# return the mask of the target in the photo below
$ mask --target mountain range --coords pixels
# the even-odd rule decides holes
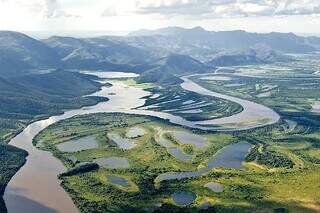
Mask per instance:
[[[24,75],[45,73],[54,70],[67,69],[127,71],[139,73],[150,77],[142,79],[151,79],[151,74],[157,76],[165,73],[168,78],[172,75],[180,75],[186,73],[208,72],[216,66],[225,66],[264,63],[272,63],[276,61],[288,60],[287,53],[308,53],[320,50],[320,37],[303,37],[290,33],[251,33],[243,31],[225,31],[219,32],[207,31],[200,27],[189,29],[173,27],[156,30],[142,30],[131,33],[127,36],[106,36],[91,38],[78,38],[54,36],[43,40],[37,40],[18,32],[0,31],[0,77],[9,78]]]
[[[308,53],[314,51],[318,51],[320,46],[320,38],[316,37],[304,37],[298,36],[292,33],[279,33],[275,32],[267,33],[252,33],[240,30],[234,31],[222,31],[218,32],[212,31],[207,31],[201,27],[197,27],[190,29],[175,27],[170,27],[151,31],[149,30],[142,30],[130,33],[129,35],[130,39],[126,38],[125,39],[130,40],[140,46],[151,47],[164,51],[165,49],[170,51],[174,50],[181,54],[187,54],[191,50],[195,53],[190,55],[196,57],[198,53],[200,57],[207,58],[200,54],[207,52],[213,54],[227,50],[243,49],[259,45],[269,46],[272,50],[284,53]]]
[[[30,72],[35,69],[41,69],[60,68],[62,64],[59,56],[56,51],[48,46],[42,42],[34,39],[24,34],[16,32],[4,31],[0,31],[0,75],[3,77],[8,77],[20,75]]]

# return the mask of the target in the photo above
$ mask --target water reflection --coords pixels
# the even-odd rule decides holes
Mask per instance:
[[[276,112],[269,108],[260,104],[234,97],[214,92],[204,88],[189,79],[191,76],[181,78],[185,81],[181,85],[183,89],[190,91],[195,92],[202,95],[206,95],[216,97],[227,100],[237,103],[243,107],[243,111],[237,114],[227,117],[209,120],[195,122],[196,125],[217,125],[217,126],[221,125],[223,130],[243,130],[255,127],[258,127],[272,124],[278,122],[280,116]]]
[[[32,143],[33,137],[46,127],[58,121],[72,117],[76,115],[103,112],[114,112],[127,113],[141,115],[148,115],[166,119],[173,123],[182,125],[193,128],[198,128],[207,130],[213,127],[205,127],[198,125],[203,123],[196,123],[188,121],[178,116],[175,116],[168,113],[145,110],[136,110],[135,108],[143,105],[145,101],[143,98],[152,94],[140,88],[129,87],[121,83],[116,83],[110,87],[104,87],[99,91],[91,95],[106,97],[110,99],[108,102],[103,102],[91,107],[85,107],[81,109],[73,110],[68,111],[61,115],[51,117],[47,119],[30,124],[27,128],[9,142],[10,144],[25,150],[29,153],[26,164],[19,170],[9,183],[4,194],[4,199],[8,209],[9,213],[15,213],[26,212],[25,206],[35,206],[30,212],[39,213],[44,212],[42,207],[45,206],[57,212],[65,212],[72,213],[78,211],[70,198],[60,185],[60,181],[57,179],[57,175],[65,171],[64,165],[57,159],[53,157],[51,153],[37,149]],[[243,111],[249,110],[253,116],[243,116],[243,113],[223,119],[219,119],[208,121],[211,124],[223,124],[231,119],[234,123],[234,119],[241,118],[240,121],[250,118],[264,117],[268,117],[270,121],[265,124],[278,121],[278,115],[271,110],[265,107],[241,100],[242,103],[247,104],[248,108]],[[195,84],[184,77],[185,83],[181,84],[185,89],[194,91],[200,94],[211,95],[217,95],[228,100],[228,96],[213,93]],[[119,77],[118,74],[106,72],[100,72],[95,75],[105,78]],[[199,172],[205,172],[205,170],[194,172],[181,174],[187,176],[198,175]],[[16,197],[28,198],[29,199],[20,200]],[[15,191],[16,188],[25,189],[20,191]],[[37,209],[35,203],[40,204]],[[122,73],[123,77],[127,75]],[[248,128],[254,127],[249,125]]]
[[[180,172],[168,172],[160,175],[156,178],[160,181],[171,180],[180,180],[184,179],[197,177],[202,175],[208,172],[214,168],[227,168],[240,169],[244,169],[246,168],[242,166],[242,163],[245,159],[245,157],[248,152],[252,146],[251,144],[250,144],[242,142],[239,143],[230,145],[224,148],[215,156],[210,160],[209,161],[207,166],[196,171]]]
[[[197,197],[196,194],[190,191],[185,191],[179,190],[172,194],[172,197],[174,201],[177,205],[179,205],[183,206],[191,204],[196,198]]]
[[[98,148],[98,143],[94,137],[92,136],[87,136],[89,137],[84,137],[79,139],[73,140],[72,140],[56,145],[57,149],[61,151],[62,152],[76,152],[85,150]]]
[[[129,163],[127,159],[122,157],[111,157],[107,158],[101,158],[94,160],[99,166],[111,169],[124,169],[129,168]]]

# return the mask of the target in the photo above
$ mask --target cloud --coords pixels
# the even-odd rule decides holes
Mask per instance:
[[[116,7],[112,7],[112,6],[107,8],[102,12],[101,16],[106,17],[108,17],[117,16],[118,14]]]
[[[226,17],[236,17],[265,16],[281,16],[304,15],[311,15],[320,14],[320,0],[151,0],[147,1],[143,0],[136,0],[137,13],[148,14],[175,15],[194,16]]]
[[[43,0],[43,5],[42,14],[45,18],[49,19],[52,18],[69,17],[76,17],[68,13],[62,9],[60,3],[56,0]]]
[[[212,8],[213,6],[222,4],[223,5],[227,5],[236,2],[236,0],[214,0],[216,1],[208,0],[164,0],[160,1],[154,0],[149,1],[137,0],[136,3],[137,9],[138,7],[138,12],[143,13],[148,13],[171,14],[182,14],[186,15],[195,14],[205,14],[210,13],[212,12]]]
[[[1,6],[7,5],[11,8],[15,8],[18,10],[27,12],[34,15],[42,15],[43,18],[47,19],[65,17],[77,17],[65,11],[58,0],[6,0],[0,0],[0,4],[3,4]]]
[[[317,0],[299,0],[301,1],[295,0],[287,0],[287,2],[285,6],[280,10],[276,11],[276,14],[279,15],[311,15],[320,14],[320,2]]]

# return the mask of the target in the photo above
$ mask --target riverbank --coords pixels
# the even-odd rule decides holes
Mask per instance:
[[[30,95],[30,91],[34,91],[27,88],[23,91],[17,92],[16,90],[11,95],[12,97],[3,96],[0,93],[0,98],[4,104],[2,107],[6,107],[11,104],[11,108],[13,112],[20,112],[18,113],[11,113],[11,109],[6,113],[1,113],[0,126],[1,155],[0,182],[1,186],[0,191],[1,196],[0,207],[1,212],[6,212],[6,208],[3,199],[4,190],[8,183],[20,168],[25,165],[26,159],[28,154],[25,150],[7,145],[11,140],[21,134],[27,126],[40,120],[46,119],[56,114],[62,114],[63,110],[93,105],[97,104],[99,102],[108,100],[106,98],[96,97],[81,97],[84,95],[99,90],[102,85],[96,82],[89,80],[92,79],[82,75],[58,72],[56,73],[45,75],[50,79],[51,83],[46,85],[46,92],[37,92],[32,100],[27,99],[28,104],[33,105],[37,110],[25,107],[26,104],[21,97]],[[76,86],[77,92],[69,91],[70,87],[64,85],[59,87],[59,91],[54,90],[55,84],[60,85],[61,81],[64,81],[83,84],[80,86]],[[28,77],[30,79],[35,79],[44,77],[44,75],[33,75]],[[43,86],[38,81],[32,87]],[[69,97],[62,97],[61,93],[69,93]],[[10,93],[10,87],[7,91],[6,88],[3,92]],[[41,96],[41,103],[38,102],[39,96]],[[42,97],[45,93],[49,97]],[[55,91],[53,96],[51,89]],[[63,75],[64,79],[61,79],[61,75]],[[16,94],[19,98],[15,99]],[[46,104],[48,100],[50,103]],[[32,114],[27,114],[32,112]]]
[[[80,109],[68,111],[61,115],[51,117],[45,120],[39,121],[30,125],[11,142],[13,144],[28,151],[30,155],[26,164],[14,177],[10,182],[5,193],[5,199],[9,209],[12,209],[12,212],[19,212],[23,206],[19,205],[21,200],[15,198],[19,196],[23,198],[27,197],[29,201],[25,201],[24,208],[30,208],[30,211],[36,211],[40,207],[50,209],[60,209],[65,208],[74,211],[74,207],[73,203],[68,196],[59,185],[61,183],[56,177],[65,170],[61,163],[49,153],[41,151],[35,148],[32,143],[33,137],[45,128],[54,123],[60,120],[66,119],[77,115],[103,112],[122,113],[126,113],[140,115],[148,115],[166,119],[173,123],[191,128],[197,128],[201,130],[212,130],[213,128],[199,126],[178,116],[174,116],[168,113],[159,112],[155,112],[148,110],[133,110],[137,107],[143,105],[145,97],[151,94],[141,88],[129,86],[119,82],[109,87],[104,87],[99,91],[91,95],[108,98],[109,102],[103,102],[91,107],[84,107]],[[49,190],[53,192],[58,196],[54,200],[42,195],[38,192],[45,192]],[[39,184],[37,179],[30,178],[30,174],[38,173],[42,176],[43,185]],[[110,78],[118,78],[115,73],[102,73],[96,75],[111,75]],[[47,164],[51,166],[49,169],[43,165],[42,158],[47,160]],[[45,183],[50,186],[55,186],[55,188],[48,188]],[[24,190],[15,190],[17,187]],[[20,141],[23,137],[24,141]]]
[[[294,151],[299,149],[286,141],[278,141],[293,133],[288,133],[286,123],[278,124],[271,127],[236,133],[196,133],[189,129],[173,125],[167,121],[148,116],[117,113],[100,113],[77,116],[58,122],[42,131],[35,139],[35,144],[39,147],[53,153],[73,172],[62,176],[62,185],[82,212],[93,211],[100,212],[106,209],[111,212],[128,211],[146,211],[154,209],[166,211],[196,211],[205,203],[217,212],[235,211],[239,212],[258,211],[273,211],[280,208],[295,212],[314,212],[318,209],[317,202],[318,196],[316,187],[320,187],[318,182],[320,167],[305,159],[306,154],[299,154]],[[246,141],[255,144],[259,141],[265,141],[264,137],[268,139],[269,148],[261,149],[262,154],[271,152],[282,158],[270,158],[266,163],[244,162],[245,156],[250,146]],[[172,195],[182,191],[192,192],[195,196],[188,204],[177,205]],[[192,159],[182,159],[169,152],[172,145],[188,155]],[[218,183],[223,186],[223,192],[215,192],[204,186],[211,182]],[[136,138],[127,138],[127,133],[136,128],[142,129],[144,133]],[[95,162],[99,165],[91,169],[73,170],[87,162]],[[187,136],[191,134],[193,139],[202,138],[192,145],[187,138],[177,137],[176,133],[182,133]],[[194,171],[206,171],[187,178],[174,177],[174,174],[189,173],[193,175]],[[291,160],[295,163],[293,168],[281,167],[283,158]],[[122,143],[114,142],[120,138],[123,143],[129,142],[135,146],[123,149]],[[318,137],[319,133],[309,133],[305,138]],[[160,176],[171,174],[170,178],[157,181]],[[270,166],[268,161],[272,161],[280,167]],[[64,152],[60,147],[65,147],[69,144]],[[117,139],[111,136],[117,134]],[[83,150],[78,152],[78,146]],[[296,201],[292,202],[292,196]]]

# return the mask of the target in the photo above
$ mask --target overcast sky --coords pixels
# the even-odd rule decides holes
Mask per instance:
[[[228,30],[241,29],[249,31],[262,32],[279,31],[283,32],[310,33],[320,34],[320,0],[0,0],[0,30],[33,31],[112,31],[126,32],[142,28],[154,29],[160,27],[173,26],[179,26],[188,27],[201,26],[209,30]]]

